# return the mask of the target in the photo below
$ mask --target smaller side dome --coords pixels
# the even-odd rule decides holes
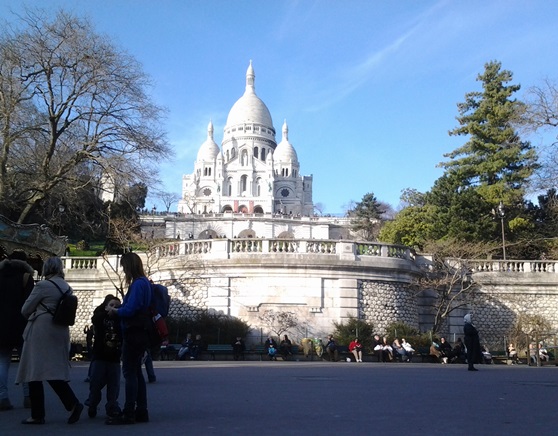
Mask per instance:
[[[276,162],[289,162],[298,163],[298,159],[297,154],[294,148],[288,139],[288,127],[285,119],[282,129],[282,139],[275,150],[273,154],[273,160]]]
[[[220,149],[213,139],[213,134],[214,130],[213,125],[211,120],[208,125],[208,135],[206,140],[201,146],[198,152],[197,157],[197,161],[214,161],[220,153]]]

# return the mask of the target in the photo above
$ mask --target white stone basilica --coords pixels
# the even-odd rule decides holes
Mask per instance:
[[[312,185],[313,177],[300,175],[300,166],[296,152],[288,137],[288,128],[286,120],[283,125],[281,142],[277,144],[271,115],[265,103],[256,95],[254,70],[251,61],[246,74],[246,86],[244,94],[238,99],[229,112],[220,149],[214,139],[213,123],[209,121],[207,138],[198,151],[193,174],[184,175],[182,185],[182,198],[178,204],[178,212],[185,214],[241,213],[252,214],[277,214],[297,216],[313,216]]]

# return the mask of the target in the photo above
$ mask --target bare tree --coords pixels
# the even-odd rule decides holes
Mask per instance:
[[[414,285],[417,294],[425,295],[429,294],[433,295],[432,304],[433,324],[432,333],[440,332],[450,314],[457,309],[467,306],[471,304],[479,287],[472,276],[473,270],[471,260],[482,258],[486,258],[487,254],[498,249],[491,244],[477,243],[467,243],[463,241],[438,241],[428,245],[425,251],[431,253],[431,260],[425,266],[423,275],[416,279]]]
[[[536,178],[535,182],[538,189],[548,189],[556,187],[558,183],[558,130],[558,86],[556,82],[548,78],[543,81],[542,85],[531,87],[526,94],[526,105],[520,106],[521,112],[518,118],[518,123],[527,133],[538,132],[553,132],[554,140],[548,144],[544,144],[540,149],[540,156],[541,168],[536,174]]]
[[[169,192],[160,192],[159,196],[163,202],[166,208],[166,211],[169,212],[171,206],[176,202],[181,199],[181,195],[177,193]]]
[[[267,329],[272,333],[279,337],[290,329],[296,327],[298,324],[298,318],[294,312],[286,311],[275,311],[270,309],[263,312],[258,318]]]
[[[0,42],[0,212],[16,215],[19,223],[23,222],[51,195],[63,195],[64,191],[56,188],[75,189],[90,184],[99,187],[103,175],[108,173],[116,183],[126,185],[138,180],[152,184],[156,178],[154,163],[169,156],[170,149],[160,128],[163,110],[152,102],[146,91],[150,84],[139,63],[125,52],[116,48],[107,38],[96,33],[88,21],[60,11],[52,21],[45,12],[27,12],[21,19],[22,30],[4,26]]]
[[[314,203],[314,212],[319,216],[323,216],[323,215],[325,211],[325,206],[323,203],[319,202],[318,203]]]

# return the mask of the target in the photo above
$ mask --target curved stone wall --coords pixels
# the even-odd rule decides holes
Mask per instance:
[[[414,294],[409,288],[409,284],[380,281],[361,280],[358,284],[358,295],[359,313],[360,317],[373,325],[376,332],[381,335],[385,334],[388,326],[393,323],[398,322],[404,323],[414,328],[419,329],[417,306]]]

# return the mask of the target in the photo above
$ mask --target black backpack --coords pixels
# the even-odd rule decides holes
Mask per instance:
[[[53,280],[47,280],[52,283],[53,283],[62,295],[60,298],[54,313],[50,310],[42,303],[41,304],[53,317],[53,323],[62,326],[74,326],[78,303],[77,297],[71,293],[69,288],[65,293]]]

